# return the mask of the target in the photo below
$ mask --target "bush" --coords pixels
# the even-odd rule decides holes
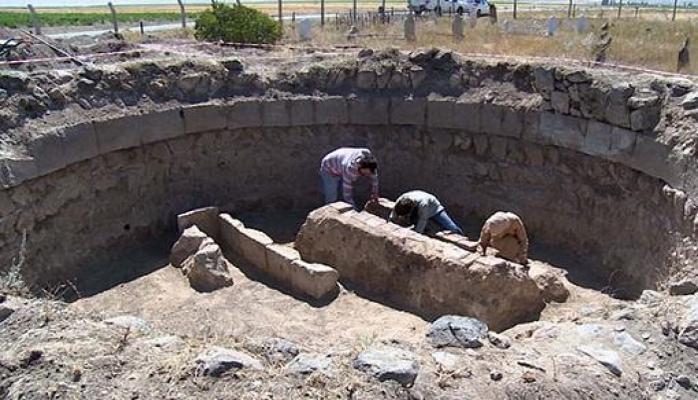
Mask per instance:
[[[214,1],[212,8],[201,13],[196,21],[195,32],[196,38],[210,41],[219,40],[227,42],[262,44],[267,43],[273,43],[281,38],[281,25],[266,14],[254,9],[237,4],[232,6],[220,3]]]

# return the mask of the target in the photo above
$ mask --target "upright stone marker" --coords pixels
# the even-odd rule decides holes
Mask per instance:
[[[456,14],[453,20],[452,25],[452,34],[455,42],[456,41],[460,41],[462,40],[464,36],[463,29],[464,29],[462,16],[458,14]]]
[[[308,19],[304,19],[299,22],[298,26],[298,30],[299,38],[303,41],[308,41],[312,39],[312,22]]]
[[[557,19],[553,16],[552,16],[548,18],[547,25],[547,35],[550,36],[554,36],[555,33],[558,27],[558,23]]]
[[[477,23],[477,17],[475,9],[472,9],[468,16],[468,20],[470,28],[473,29],[476,27]]]
[[[414,17],[411,12],[407,17],[404,22],[404,31],[405,39],[408,41],[415,41],[416,39],[416,30]]]
[[[588,27],[588,22],[587,18],[583,15],[576,19],[575,28],[576,32],[579,34],[584,33],[587,31]]]

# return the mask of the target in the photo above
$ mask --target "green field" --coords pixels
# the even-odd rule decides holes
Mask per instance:
[[[53,12],[51,13],[39,13],[39,18],[42,26],[80,26],[111,23],[111,13],[93,13]],[[130,23],[141,21],[180,21],[180,14],[175,12],[138,12],[136,13],[117,13],[117,18],[119,22]],[[31,26],[31,18],[29,12],[0,12],[0,26],[12,28],[17,28]],[[189,15],[191,18],[197,14]]]

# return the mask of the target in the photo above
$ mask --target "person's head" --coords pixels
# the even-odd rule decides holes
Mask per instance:
[[[363,176],[368,176],[375,175],[377,170],[378,165],[377,161],[374,156],[369,153],[363,155],[358,161],[358,169],[359,173]]]
[[[397,216],[402,217],[409,217],[415,207],[414,203],[411,199],[405,198],[400,198],[396,203],[394,207],[394,211]]]

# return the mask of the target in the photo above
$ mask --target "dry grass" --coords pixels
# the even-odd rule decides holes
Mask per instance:
[[[578,34],[574,30],[574,22],[563,19],[555,36],[551,37],[546,36],[546,20],[530,18],[504,21],[506,17],[500,15],[500,22],[494,25],[484,18],[480,19],[474,28],[465,27],[465,40],[456,43],[451,36],[451,18],[445,17],[437,21],[429,18],[420,18],[417,23],[417,41],[411,42],[404,41],[402,23],[398,21],[388,25],[373,24],[364,26],[359,25],[360,36],[352,41],[357,45],[376,48],[390,46],[408,50],[432,46],[448,48],[464,53],[484,53],[508,56],[536,56],[573,59],[587,62],[593,58],[592,49],[596,39],[596,32],[605,21],[611,22],[610,34],[613,39],[607,54],[607,62],[641,67],[671,72],[675,72],[678,52],[685,38],[691,38],[690,52],[698,56],[698,40],[695,23],[685,20],[670,22],[658,20],[630,19],[612,20],[590,19],[590,29],[585,33]],[[337,27],[332,19],[323,32],[317,26],[313,42],[321,46],[347,42],[347,25]],[[686,72],[698,74],[698,65],[694,62]]]

